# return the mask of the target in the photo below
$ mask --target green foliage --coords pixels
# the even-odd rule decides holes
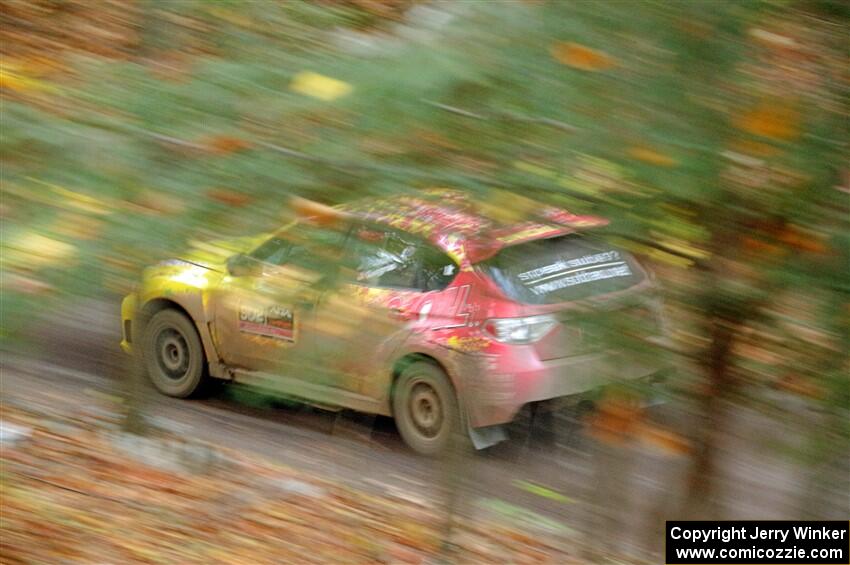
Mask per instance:
[[[56,79],[54,92],[18,85],[3,110],[4,202],[13,221],[3,228],[5,252],[32,231],[74,246],[74,260],[47,260],[42,267],[5,263],[16,273],[50,283],[62,295],[126,290],[144,263],[182,249],[188,239],[262,231],[279,224],[286,197],[293,193],[327,202],[449,185],[487,194],[492,187],[504,188],[559,205],[612,217],[611,232],[633,248],[673,262],[672,247],[724,280],[720,294],[710,276],[691,288],[678,287],[671,298],[704,315],[714,312],[722,295],[752,304],[790,289],[805,290],[818,303],[828,293],[848,294],[846,193],[836,189],[846,154],[846,81],[839,81],[842,52],[837,34],[847,20],[836,4],[682,2],[678,3],[564,2],[417,5],[398,21],[384,20],[355,7],[307,3],[151,2],[136,15],[143,32],[124,58],[93,56],[66,57],[74,78]],[[814,10],[832,22],[795,25],[795,10]],[[96,225],[88,238],[76,237],[68,222]],[[14,300],[31,300],[13,290],[3,309],[10,315],[20,310]],[[299,88],[306,71],[324,78]],[[811,63],[787,63],[789,53]]]

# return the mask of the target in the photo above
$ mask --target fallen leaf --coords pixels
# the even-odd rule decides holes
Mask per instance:
[[[778,148],[765,143],[760,142],[749,139],[736,139],[733,143],[731,147],[734,152],[747,156],[751,156],[755,158],[763,158],[773,156],[779,152]]]
[[[181,200],[165,193],[151,190],[145,190],[137,196],[131,204],[140,207],[142,212],[148,213],[169,214],[175,214],[184,210],[185,206]]]
[[[588,421],[589,433],[599,441],[614,445],[621,445],[628,441],[632,436],[636,427],[642,418],[643,412],[637,399],[627,394],[608,394],[599,402],[597,410]]]
[[[784,256],[787,251],[778,246],[767,242],[762,239],[747,236],[742,238],[742,247],[754,255],[758,255],[764,257],[775,257]]]
[[[8,250],[3,253],[11,265],[19,265],[31,269],[47,266],[53,266],[59,264],[66,264],[75,258],[77,253],[76,246],[30,231],[8,244]]]
[[[207,192],[207,196],[211,199],[231,207],[242,207],[249,203],[252,199],[249,195],[228,189],[216,188]]]
[[[736,126],[740,129],[749,133],[774,140],[787,141],[795,139],[799,136],[799,114],[792,104],[786,101],[766,101],[752,109],[736,120]]]
[[[827,249],[822,237],[809,231],[805,231],[793,225],[789,225],[779,234],[778,240],[791,248],[802,251],[818,254],[825,254]]]
[[[816,399],[821,399],[825,396],[825,392],[822,387],[815,383],[812,379],[795,374],[788,374],[776,383],[777,388],[800,396]]]
[[[294,92],[315,98],[325,101],[331,101],[346,95],[352,91],[352,86],[346,82],[312,72],[304,71],[295,75],[290,85],[290,89]]]
[[[612,57],[603,52],[572,42],[556,42],[551,48],[551,54],[559,63],[578,69],[588,71],[600,71],[609,69],[615,67],[616,63]]]
[[[638,160],[654,165],[665,167],[670,167],[675,165],[676,161],[668,155],[659,152],[649,147],[633,147],[628,150],[629,155]]]
[[[21,92],[54,91],[57,89],[43,81],[28,77],[16,71],[9,64],[4,64],[0,71],[0,88]]]
[[[690,453],[691,449],[690,442],[683,436],[675,432],[650,424],[643,424],[638,426],[636,434],[640,442],[648,446],[667,453],[675,455],[684,455]]]
[[[289,207],[296,217],[310,219],[313,224],[320,225],[332,225],[338,222],[344,218],[345,214],[336,208],[317,202],[299,197],[290,198]]]
[[[238,152],[252,147],[252,143],[244,139],[233,136],[223,135],[218,135],[207,140],[203,143],[208,147],[210,152],[217,155],[226,155]]]
[[[550,488],[534,483],[522,480],[515,480],[514,485],[523,490],[542,497],[564,503],[571,503],[576,501]]]

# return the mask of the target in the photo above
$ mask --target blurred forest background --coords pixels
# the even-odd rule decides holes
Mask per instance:
[[[673,352],[682,368],[677,388],[695,423],[683,512],[691,517],[727,517],[716,503],[726,409],[742,403],[778,419],[796,418],[808,441],[777,447],[800,467],[800,517],[847,517],[850,389],[850,216],[848,28],[850,7],[842,1],[628,2],[350,0],[313,2],[1,0],[0,5],[2,112],[2,339],[18,348],[27,324],[82,296],[115,296],[130,291],[143,266],[207,238],[255,233],[281,224],[292,194],[327,203],[441,187],[463,188],[491,201],[507,219],[521,217],[540,201],[612,218],[604,235],[656,265],[670,313]],[[616,412],[602,426],[612,443],[628,441],[635,424]],[[793,411],[776,399],[796,398]]]

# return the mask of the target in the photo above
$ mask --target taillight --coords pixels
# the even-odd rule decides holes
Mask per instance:
[[[558,323],[554,317],[549,315],[539,315],[516,318],[495,318],[485,321],[482,327],[486,333],[499,342],[511,344],[526,344],[538,341],[554,328]]]

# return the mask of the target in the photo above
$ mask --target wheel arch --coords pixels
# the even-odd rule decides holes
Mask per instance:
[[[170,298],[162,297],[151,298],[139,309],[143,312],[145,321],[162,310],[170,309],[181,313],[191,321],[200,338],[204,351],[205,363],[211,376],[219,378],[226,378],[221,369],[220,361],[214,345],[210,329],[208,325],[199,320],[186,305]],[[135,333],[140,336],[144,333],[143,321],[139,320],[143,324],[139,324],[139,328]]]
[[[169,309],[173,309],[179,311],[192,321],[197,327],[197,323],[187,309],[179,303],[173,300],[166,298],[154,298],[145,303],[142,308],[146,318],[151,317],[162,310]]]
[[[397,359],[393,366],[390,390],[390,411],[392,411],[392,399],[395,393],[397,382],[403,371],[409,366],[417,362],[424,362],[433,365],[441,370],[445,373],[458,401],[461,401],[458,392],[458,388],[451,372],[445,364],[435,357],[429,354],[420,352],[408,353]]]

